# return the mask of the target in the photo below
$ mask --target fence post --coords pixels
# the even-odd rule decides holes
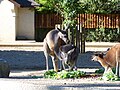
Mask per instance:
[[[81,53],[85,53],[85,29],[84,26],[83,28],[81,24],[80,31],[80,37],[81,41],[80,39],[81,44],[81,48],[79,49],[81,49]]]
[[[76,25],[76,46],[79,50],[79,54],[80,52],[80,25]]]
[[[117,28],[117,33],[119,33],[120,35],[120,27]],[[118,36],[118,40],[116,41],[120,42],[120,39],[119,41],[120,37],[120,36]]]

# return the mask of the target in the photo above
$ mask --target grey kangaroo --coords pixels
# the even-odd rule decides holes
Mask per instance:
[[[51,32],[48,32],[44,40],[43,49],[44,47],[44,53],[46,60],[46,69],[48,70],[49,69],[48,64],[48,57],[51,56],[53,64],[54,70],[54,71],[58,71],[58,58],[55,53],[55,52],[59,47],[68,43],[69,41],[67,37],[66,29],[67,29],[69,25],[64,29],[66,30],[62,30],[58,28],[50,31]]]
[[[65,70],[65,66],[66,64],[69,68],[69,70],[73,70],[74,66],[76,70],[77,69],[76,65],[77,59],[79,53],[79,49],[75,46],[72,44],[65,44],[67,45],[60,46],[60,48],[55,51],[56,54],[60,61],[61,59],[62,63],[62,68],[60,68]]]

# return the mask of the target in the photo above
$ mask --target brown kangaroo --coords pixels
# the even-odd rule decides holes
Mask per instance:
[[[65,29],[65,30],[57,29],[59,28],[49,31],[51,32],[48,32],[44,40],[43,49],[44,47],[44,53],[46,60],[46,69],[48,70],[49,69],[48,64],[48,56],[51,56],[53,64],[54,70],[54,71],[58,71],[58,58],[56,54],[55,55],[55,51],[59,49],[60,46],[67,44],[69,40],[68,41],[66,30],[68,28],[68,25]]]
[[[112,48],[108,50],[105,56],[104,56],[103,52],[102,54],[95,54],[92,59],[94,61],[96,61],[100,62],[101,65],[105,68],[105,72],[104,73],[108,71],[109,69],[110,71],[112,67],[116,67],[116,76],[117,74],[120,78],[120,44],[118,44],[116,45],[112,47],[110,47]]]

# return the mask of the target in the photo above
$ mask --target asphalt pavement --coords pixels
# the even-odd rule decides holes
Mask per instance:
[[[61,79],[57,80],[53,79],[47,79],[43,78],[43,74],[45,69],[45,58],[43,52],[44,51],[27,51],[9,50],[1,50],[0,53],[0,59],[6,60],[10,65],[11,69],[10,77],[8,78],[0,78],[0,90],[120,90],[120,82],[118,81],[112,82],[114,81],[100,81],[99,79],[93,78],[75,79]],[[97,62],[95,62],[91,61],[91,57],[94,53],[94,51],[89,51],[84,54],[80,54],[78,58],[77,67],[78,67],[82,70],[86,71],[87,72],[94,72],[97,68],[101,68],[101,65]],[[52,62],[53,61],[49,60],[49,66],[51,70],[52,68]]]
[[[45,68],[45,57],[43,53],[43,51],[25,51],[9,50],[1,50],[0,53],[0,59],[3,60],[7,61],[10,65],[11,69],[30,69],[45,70],[46,66]],[[94,53],[94,51],[92,52],[93,51],[89,51],[83,54],[80,54],[77,61],[77,67],[82,68],[80,67],[85,68],[92,68],[101,67],[101,65],[97,62],[95,62],[91,61],[91,58]],[[53,68],[52,63],[52,61],[50,57],[49,60],[49,68],[51,69]]]

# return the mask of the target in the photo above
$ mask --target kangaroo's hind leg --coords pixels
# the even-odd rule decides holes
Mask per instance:
[[[58,72],[58,59],[56,55],[55,56],[51,56],[52,58],[53,65],[54,69],[54,71]]]
[[[46,60],[46,70],[48,71],[49,70],[49,66],[48,61],[50,50],[45,39],[44,40],[44,44],[43,45],[45,58]]]
[[[120,76],[120,50],[119,48],[116,52],[116,74],[119,78]]]

